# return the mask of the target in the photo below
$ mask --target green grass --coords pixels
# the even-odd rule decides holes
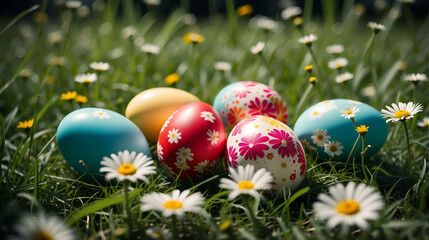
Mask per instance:
[[[114,1],[107,1],[103,12],[94,11],[92,18],[78,18],[67,10],[61,10],[58,20],[52,19],[40,24],[32,21],[35,7],[14,19],[1,19],[0,36],[1,53],[0,58],[0,113],[1,136],[0,235],[13,233],[12,226],[23,213],[47,212],[61,216],[71,228],[75,229],[80,239],[95,239],[104,236],[108,239],[124,239],[126,224],[123,213],[123,189],[120,183],[97,183],[83,178],[69,166],[58,149],[55,138],[56,129],[65,115],[80,107],[77,103],[60,100],[61,93],[74,90],[83,95],[87,95],[84,87],[73,81],[78,73],[92,72],[88,64],[94,61],[108,62],[112,68],[100,74],[98,87],[89,85],[89,101],[81,107],[98,106],[124,114],[128,102],[137,94],[145,89],[167,86],[163,80],[168,74],[179,72],[182,79],[173,86],[188,91],[197,96],[204,102],[212,104],[217,93],[229,83],[244,80],[257,81],[274,87],[288,104],[288,125],[292,127],[299,115],[308,107],[322,100],[337,98],[350,98],[364,102],[379,110],[392,103],[413,101],[423,104],[424,111],[416,115],[417,120],[408,121],[413,168],[407,168],[407,146],[405,132],[400,123],[389,123],[388,141],[377,154],[365,159],[369,172],[367,184],[379,190],[385,198],[386,205],[377,221],[372,222],[369,232],[355,231],[345,237],[374,238],[426,238],[429,230],[428,196],[429,187],[427,161],[429,154],[429,129],[416,126],[416,122],[429,114],[428,82],[419,83],[415,90],[413,84],[402,80],[406,73],[428,73],[429,36],[426,19],[416,19],[406,11],[399,19],[392,19],[389,10],[403,7],[395,3],[385,11],[375,16],[360,16],[352,13],[353,1],[344,1],[344,7],[337,16],[329,1],[323,1],[324,18],[309,15],[310,3],[304,10],[304,21],[302,33],[289,21],[279,21],[281,27],[276,33],[248,27],[248,17],[237,18],[230,10],[227,15],[213,13],[206,19],[198,19],[197,25],[186,25],[183,20],[184,9],[176,9],[164,20],[154,10],[143,15],[131,6],[119,10]],[[256,238],[251,230],[252,224],[242,207],[243,201],[228,202],[226,191],[218,188],[219,178],[227,176],[223,165],[219,166],[213,177],[201,182],[178,182],[166,178],[162,172],[149,178],[151,184],[137,183],[131,195],[131,213],[136,237],[151,226],[164,226],[169,229],[171,219],[154,212],[139,212],[139,197],[154,191],[170,192],[174,189],[190,189],[203,193],[206,199],[204,204],[205,214],[189,214],[177,226],[182,239],[208,239]],[[331,184],[364,181],[359,158],[355,160],[356,175],[351,167],[344,170],[342,162],[334,158],[330,163],[307,150],[307,178],[297,190],[261,198],[257,215],[274,239],[338,238],[339,229],[329,230],[323,222],[315,220],[311,205]],[[344,69],[354,74],[354,80],[341,84],[334,83],[337,72],[328,68],[327,63],[335,57],[325,52],[326,45],[343,44],[346,51],[340,55],[348,59],[349,65]],[[134,42],[140,38],[161,48],[160,54],[150,56],[141,52]],[[318,62],[314,62],[306,46],[297,42],[297,38],[311,33],[318,36],[312,47]],[[182,41],[183,35],[191,31],[202,34],[206,41],[193,46]],[[318,65],[316,85],[310,89],[309,75],[303,68],[309,64]],[[368,21],[380,22],[387,27],[371,41],[371,31],[367,26]],[[121,38],[121,30],[131,24],[138,30],[133,40]],[[232,71],[223,73],[214,69],[215,61],[226,61],[232,64]],[[249,49],[259,41],[264,41],[266,45],[261,57],[250,53]],[[18,121],[35,118],[35,125],[28,131],[16,128]],[[48,34],[60,30],[63,39],[57,44],[49,43]],[[53,57],[65,57],[63,65],[54,65],[49,61]],[[376,91],[374,95],[365,94],[366,87],[373,87]],[[230,227],[221,230],[218,226],[227,221],[231,221]],[[33,73],[24,77],[20,73],[22,69],[29,69]],[[156,144],[150,147],[156,159]],[[308,87],[308,96],[302,96]],[[186,71],[179,70],[186,65]]]

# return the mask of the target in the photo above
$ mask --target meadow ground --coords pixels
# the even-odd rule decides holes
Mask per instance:
[[[429,234],[428,194],[429,188],[427,160],[429,156],[429,104],[427,74],[428,70],[429,34],[428,20],[414,17],[407,1],[395,1],[367,16],[365,6],[346,0],[339,11],[331,1],[321,1],[323,15],[312,15],[312,1],[307,1],[301,12],[280,13],[273,19],[246,14],[246,9],[237,10],[232,1],[227,1],[227,13],[220,13],[212,6],[209,16],[200,19],[186,12],[186,3],[176,8],[164,19],[157,11],[157,6],[151,6],[143,14],[128,1],[98,1],[88,7],[74,1],[56,7],[56,16],[44,16],[46,2],[31,8],[12,19],[1,19],[0,38],[0,111],[1,139],[0,236],[25,236],[29,239],[116,239],[178,238],[187,239],[298,239],[397,238],[426,239]],[[186,90],[211,105],[217,93],[228,84],[246,80],[255,81],[268,85],[281,94],[288,107],[288,125],[293,127],[300,114],[309,107],[323,100],[345,98],[361,101],[380,111],[398,102],[421,104],[421,110],[412,111],[416,106],[392,110],[386,144],[375,154],[366,158],[363,168],[360,156],[347,164],[336,156],[326,159],[318,156],[312,147],[304,144],[307,167],[305,180],[297,189],[272,195],[240,195],[232,200],[228,199],[229,190],[219,187],[220,179],[230,177],[222,163],[204,180],[183,182],[168,178],[160,167],[155,174],[147,174],[148,181],[95,181],[83,178],[66,162],[56,143],[56,129],[64,116],[77,109],[91,106],[112,110],[123,115],[130,100],[143,90],[158,87],[171,87]],[[149,202],[158,201],[153,192],[170,193],[177,189],[184,191],[188,189],[194,194],[188,206],[180,206],[182,199],[159,206],[146,205],[147,211],[141,211],[142,197],[153,197]],[[76,75],[94,72],[95,82],[83,83],[76,81]],[[341,198],[343,183],[349,192],[358,191],[351,197]],[[150,144],[155,167],[158,163],[156,144]],[[44,231],[37,231],[51,216],[57,216]],[[108,62],[107,69],[90,66],[92,62]],[[191,32],[199,34],[194,40],[184,39],[184,35]],[[190,213],[176,216],[174,210],[182,208]],[[165,77],[176,72],[177,79]],[[368,123],[369,131],[377,131]],[[40,216],[35,221],[30,216]],[[328,199],[328,192],[335,197]]]

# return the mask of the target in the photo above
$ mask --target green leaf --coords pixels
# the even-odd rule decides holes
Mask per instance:
[[[120,196],[115,196],[92,202],[85,206],[85,204],[83,207],[72,212],[65,220],[68,225],[72,225],[73,224],[85,216],[96,212],[100,210],[119,203],[124,201],[125,197],[124,195],[118,195]],[[141,190],[136,190],[130,193],[130,199],[135,197],[139,195],[140,191]]]

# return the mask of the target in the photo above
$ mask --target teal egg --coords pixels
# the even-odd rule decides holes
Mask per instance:
[[[118,152],[126,150],[144,154],[151,157],[151,154],[147,140],[137,126],[125,117],[115,112],[106,109],[96,108],[84,108],[74,111],[67,115],[60,123],[57,130],[57,141],[60,151],[68,163],[82,175],[88,171],[78,162],[82,159],[92,174],[99,175],[100,163],[104,156],[110,157],[111,154],[118,154]]]
[[[351,119],[348,119],[344,116],[348,109],[356,112],[354,118],[357,126],[365,125],[369,127],[368,131],[365,136],[366,145],[371,145],[371,148],[366,152],[365,156],[369,156],[377,152],[383,146],[386,141],[388,133],[388,127],[380,112],[374,108],[364,103],[358,101],[346,99],[333,99],[318,103],[305,110],[298,118],[294,126],[294,131],[301,141],[306,141],[317,150],[320,156],[324,157],[335,156],[341,159],[347,159],[359,134],[356,130]],[[362,139],[360,139],[354,151],[354,156],[358,157],[362,151]]]

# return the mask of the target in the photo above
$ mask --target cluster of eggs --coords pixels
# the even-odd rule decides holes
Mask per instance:
[[[322,130],[329,132],[331,138],[342,142],[345,151],[349,151],[348,135],[353,133],[342,130],[349,127],[347,122],[327,117],[337,110],[341,109],[347,100],[332,100],[320,103],[306,110],[297,121],[294,131],[285,124],[288,116],[286,104],[279,93],[264,84],[250,81],[244,81],[228,85],[218,93],[212,106],[202,102],[190,92],[172,88],[155,88],[144,91],[137,95],[129,102],[124,116],[110,110],[98,108],[82,108],[67,115],[61,122],[57,131],[57,140],[60,151],[73,168],[83,174],[88,170],[95,175],[102,175],[99,171],[102,158],[125,150],[141,152],[150,157],[149,143],[156,144],[158,165],[162,167],[171,178],[189,179],[194,180],[204,178],[224,159],[227,168],[235,168],[239,165],[251,164],[257,168],[266,168],[274,175],[273,190],[294,189],[305,179],[306,163],[302,140],[311,142],[313,132]],[[374,152],[382,146],[387,135],[387,126],[380,121],[381,115],[369,106],[359,102],[352,102],[359,105],[362,113],[358,121],[376,123],[382,134],[375,132],[368,136],[368,141],[373,147],[370,153]],[[311,116],[317,110],[323,112],[323,116]],[[228,136],[227,130],[231,130]]]

